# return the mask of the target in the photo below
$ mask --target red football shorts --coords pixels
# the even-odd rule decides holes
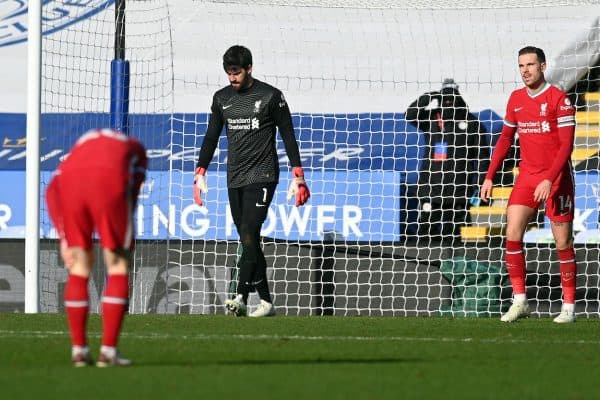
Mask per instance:
[[[546,202],[545,215],[551,220],[557,222],[571,222],[574,218],[574,182],[571,174],[562,174],[560,178],[553,184],[548,198]],[[508,205],[524,205],[535,209],[539,208],[541,203],[534,201],[534,192],[537,186],[541,181],[539,176],[520,173],[517,178],[508,201]]]
[[[117,177],[107,171],[87,170],[75,173],[64,173],[55,177],[48,186],[46,197],[49,214],[59,234],[69,247],[80,247],[84,249],[91,249],[94,230],[99,235],[101,246],[112,250],[121,249],[131,250],[134,244],[133,223],[133,208],[135,204],[127,177]]]

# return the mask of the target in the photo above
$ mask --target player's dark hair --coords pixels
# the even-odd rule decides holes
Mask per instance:
[[[226,69],[230,67],[240,67],[244,69],[248,69],[252,64],[252,55],[249,49],[243,46],[239,45],[234,45],[227,50],[223,56],[223,68]]]
[[[536,54],[539,62],[542,63],[546,63],[546,57],[544,51],[540,48],[538,48],[534,46],[527,46],[519,50],[518,55],[519,56],[523,55],[524,54]]]

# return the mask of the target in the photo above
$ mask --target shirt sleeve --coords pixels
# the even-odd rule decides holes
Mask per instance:
[[[573,149],[575,126],[575,113],[574,108],[571,104],[567,96],[563,94],[557,103],[556,110],[559,147],[552,164],[550,168],[545,175],[545,178],[552,182],[556,179],[567,162],[568,164]]]
[[[211,112],[207,129],[202,143],[198,160],[196,167],[201,167],[207,169],[211,161],[218,143],[219,137],[223,128],[223,117],[221,108],[216,96],[214,96],[211,108]]]
[[[272,97],[269,105],[272,118],[278,128],[285,147],[288,158],[292,167],[302,167],[301,162],[298,144],[295,135],[291,114],[287,103],[282,93],[277,91]]]
[[[517,121],[515,113],[515,109],[513,105],[514,104],[512,100],[513,96],[511,95],[507,104],[507,106],[504,121],[504,125],[509,127],[516,128],[517,126]]]

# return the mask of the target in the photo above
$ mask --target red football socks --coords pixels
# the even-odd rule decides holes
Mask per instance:
[[[73,346],[87,346],[87,342],[86,329],[89,305],[88,298],[88,278],[75,275],[69,275],[66,283],[64,299],[65,299],[65,308]]]
[[[525,258],[523,250],[522,242],[518,241],[506,241],[506,252],[505,256],[506,266],[513,290],[513,295],[522,294],[526,294],[525,281],[526,273],[525,262]]]
[[[557,250],[560,265],[561,283],[563,291],[563,299],[564,303],[575,304],[576,280],[577,268],[575,258],[575,253],[573,247],[561,250]]]
[[[128,275],[109,275],[107,281],[102,303],[103,335],[102,346],[116,347],[124,315],[128,308],[128,295],[129,291],[128,284]]]

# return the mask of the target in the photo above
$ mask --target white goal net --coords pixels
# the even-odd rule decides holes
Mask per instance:
[[[262,233],[274,303],[279,315],[418,315],[491,316],[508,308],[511,292],[504,266],[504,208],[515,174],[517,153],[511,154],[497,178],[492,206],[477,203],[477,184],[502,125],[505,106],[511,91],[522,86],[517,67],[517,51],[528,44],[544,48],[548,59],[547,80],[568,92],[578,109],[576,147],[572,157],[576,173],[575,245],[579,271],[577,297],[578,314],[600,316],[598,285],[600,111],[598,107],[599,6],[591,1],[536,1],[527,5],[514,1],[426,1],[127,1],[126,58],[131,63],[130,134],[140,137],[149,149],[150,171],[136,215],[138,239],[130,311],[223,314],[238,256],[237,236],[228,207],[226,180],[226,139],[224,133],[207,174],[206,208],[195,207],[192,196],[193,170],[207,124],[213,93],[228,83],[222,68],[222,54],[234,43],[251,48],[254,57],[253,76],[282,90],[290,106],[312,199],[299,209],[285,199],[290,173],[283,143],[278,139],[282,175]],[[105,8],[43,37],[43,137],[66,148],[81,131],[107,122],[110,99],[110,62],[114,52],[113,2],[106,2]],[[546,316],[560,310],[561,294],[557,257],[549,238],[549,226],[542,209],[526,234],[528,296],[535,315]],[[451,134],[442,140],[433,140],[432,128],[439,124],[433,111],[449,97],[465,101],[469,116],[457,102],[443,130]],[[60,292],[61,271],[51,259],[42,270],[46,297],[54,299]],[[251,295],[251,307],[259,300]]]
[[[115,57],[115,13],[114,0],[96,0],[84,2],[57,1],[45,2],[42,12],[42,79],[41,162],[42,196],[53,171],[80,135],[91,129],[111,126],[111,62]],[[141,266],[163,264],[165,259],[159,254],[169,236],[154,238],[143,233],[152,229],[151,219],[147,216],[153,206],[148,192],[154,188],[160,188],[162,196],[168,196],[171,184],[169,175],[171,120],[173,109],[173,58],[169,9],[165,1],[131,1],[127,5],[125,35],[125,59],[130,62],[129,109],[128,133],[141,139],[149,151],[148,155],[159,172],[152,175],[141,191],[136,217],[136,229],[143,240],[136,248],[133,276],[142,276]],[[40,311],[62,311],[62,297],[66,280],[66,273],[56,251],[57,247],[54,240],[42,243],[40,258]],[[93,310],[98,311],[105,275],[101,252],[96,252],[97,265],[89,284]],[[57,238],[42,201],[41,232],[45,238]],[[132,303],[137,299],[136,294],[142,289],[134,288]]]

